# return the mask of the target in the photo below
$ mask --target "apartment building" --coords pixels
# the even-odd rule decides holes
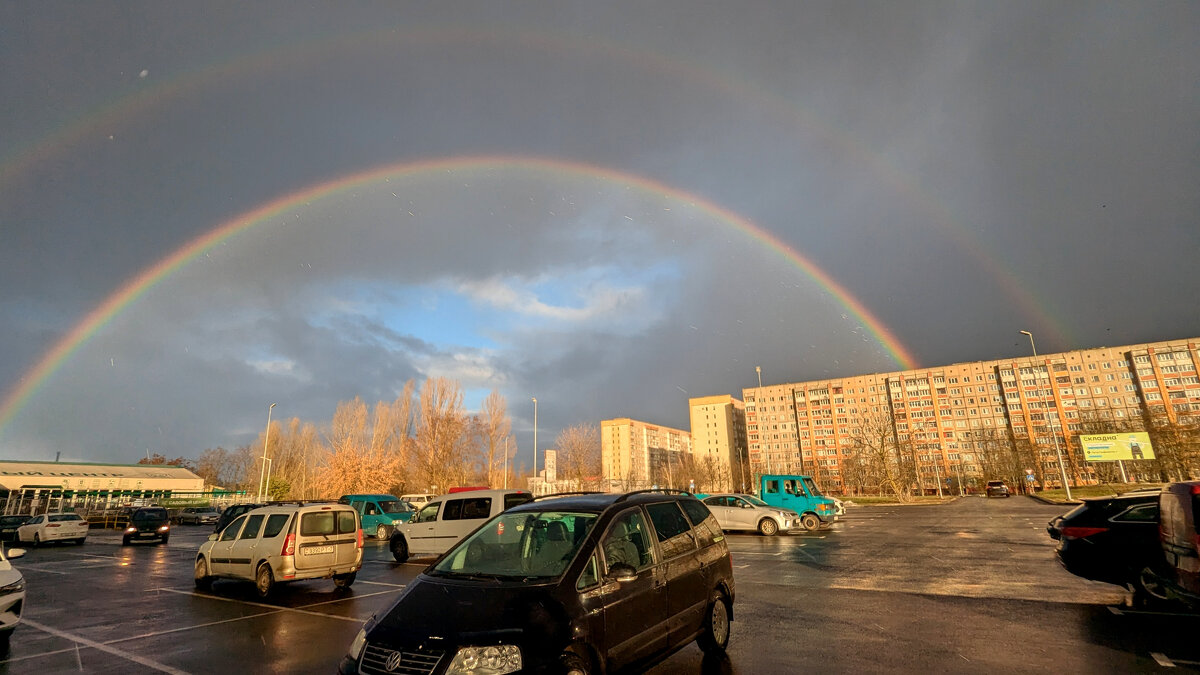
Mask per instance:
[[[835,492],[848,484],[844,476],[856,438],[884,424],[895,442],[912,451],[922,487],[936,486],[947,478],[981,475],[980,452],[984,444],[1000,438],[1027,443],[1041,465],[1029,468],[1049,486],[1060,485],[1057,456],[1061,452],[1076,482],[1094,479],[1095,469],[1076,455],[1072,441],[1087,423],[1117,422],[1165,416],[1172,424],[1200,422],[1199,338],[1082,350],[1054,354],[956,364],[904,371],[744,388],[749,463],[753,472],[786,472],[814,474]]]
[[[729,395],[689,398],[689,412],[691,432],[693,462],[698,473],[703,477],[704,487],[706,491],[746,491],[751,487],[749,465],[747,452],[745,408],[743,402]]]
[[[680,469],[690,460],[692,453],[691,434],[686,431],[626,418],[601,421],[601,453],[602,475],[614,489],[637,489],[655,485],[686,488],[686,483],[680,484]]]

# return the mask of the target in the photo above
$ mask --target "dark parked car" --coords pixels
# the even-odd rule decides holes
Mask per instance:
[[[1144,598],[1147,591],[1142,585],[1141,572],[1161,558],[1158,542],[1159,500],[1158,491],[1141,491],[1110,497],[1084,499],[1082,504],[1064,515],[1049,521],[1047,532],[1058,541],[1057,554],[1060,563],[1070,572],[1083,578],[1125,586],[1132,585],[1138,599]]]
[[[29,520],[31,516],[27,515],[7,515],[5,516],[0,516],[0,541],[17,541],[17,528]]]
[[[123,544],[128,545],[135,541],[149,541],[156,540],[164,544],[168,542],[170,533],[169,515],[166,509],[161,507],[142,507],[133,510],[130,516],[129,523],[123,534]]]
[[[1200,481],[1187,481],[1171,484],[1163,488],[1159,496],[1160,516],[1158,534],[1161,559],[1157,561],[1157,566],[1150,566],[1144,573],[1146,590],[1158,599],[1169,599],[1181,601],[1192,608],[1200,609]]]
[[[239,516],[255,509],[267,505],[262,503],[244,503],[227,506],[221,513],[214,527],[214,532],[220,532],[230,523]]]
[[[1010,492],[1004,481],[995,480],[986,482],[986,497],[1001,496],[1006,498],[1010,496]]]
[[[413,672],[568,673],[576,675],[627,670],[640,672],[695,640],[709,653],[722,653],[729,639],[734,597],[731,557],[719,524],[702,503],[687,493],[642,491],[624,494],[591,494],[539,499],[512,508],[486,521],[418,576],[388,610],[368,621],[353,641],[338,670],[344,674],[397,672],[405,665]]]

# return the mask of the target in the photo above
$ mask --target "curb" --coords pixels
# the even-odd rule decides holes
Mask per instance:
[[[1026,497],[1043,504],[1060,506],[1067,505],[1075,505],[1083,503],[1078,500],[1073,500],[1069,501],[1065,500],[1053,500],[1034,494],[1027,494]]]

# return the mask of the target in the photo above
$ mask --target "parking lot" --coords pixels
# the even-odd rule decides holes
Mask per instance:
[[[902,671],[1054,670],[1060,672],[1130,672],[1200,664],[1200,648],[1192,638],[1200,628],[1200,616],[1137,612],[1124,607],[1121,589],[1079,579],[1058,568],[1045,522],[1065,509],[1020,498],[1001,500],[966,498],[943,506],[853,507],[843,522],[828,531],[766,538],[753,535],[730,535],[738,594],[729,657],[705,660],[694,644],[656,667],[652,673],[791,673],[820,668],[823,672]],[[209,528],[177,526],[168,545],[123,546],[114,532],[94,531],[83,546],[51,546],[33,550],[14,562],[27,580],[27,605],[2,672],[171,673],[331,673],[362,621],[388,605],[424,565],[393,563],[384,542],[367,541],[363,569],[350,591],[336,591],[331,580],[284,584],[270,601],[259,601],[251,584],[218,580],[210,593],[196,592],[192,583],[192,561]]]

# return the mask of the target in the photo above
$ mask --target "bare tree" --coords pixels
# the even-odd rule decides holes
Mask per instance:
[[[326,497],[332,497],[344,494],[383,491],[401,467],[400,455],[391,451],[381,442],[368,418],[367,407],[357,396],[353,401],[340,403],[334,415],[328,437],[328,446],[318,479],[319,488],[315,491]],[[384,409],[384,426],[387,425],[388,412]]]
[[[573,481],[575,485],[582,486],[600,476],[601,452],[600,432],[595,425],[581,424],[569,427],[560,432],[556,440],[558,455],[557,476],[559,480]]]
[[[855,454],[870,478],[869,480],[903,501],[909,500],[909,478],[905,469],[906,464],[894,430],[895,426],[890,409],[883,412],[864,417],[860,421],[860,426],[853,428],[851,432],[851,445]]]
[[[481,412],[476,416],[474,428],[481,448],[486,457],[484,464],[487,486],[497,487],[500,483],[503,461],[497,461],[503,458],[505,440],[511,432],[511,420],[507,414],[506,401],[497,390],[493,390],[484,400]]]
[[[428,378],[422,385],[419,395],[415,437],[412,446],[410,467],[417,485],[436,486],[437,490],[445,490],[452,486],[467,484],[478,469],[474,443],[469,434],[469,419],[462,405],[463,394],[457,382],[444,378]]]

